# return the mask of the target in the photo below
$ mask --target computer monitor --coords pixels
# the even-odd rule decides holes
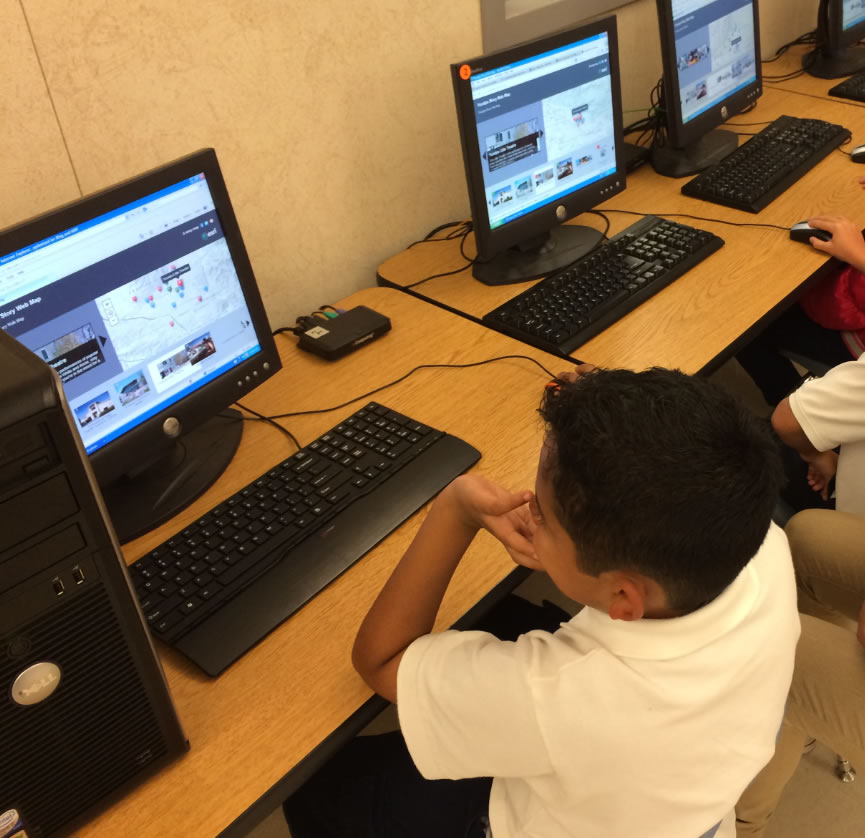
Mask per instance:
[[[616,20],[612,17],[491,54],[451,65],[451,70],[478,257],[472,270],[476,279],[494,286],[541,277],[581,257],[599,242],[601,234],[593,228],[561,224],[625,189],[618,50]]]
[[[802,57],[802,66],[810,74],[819,78],[838,78],[851,75],[865,69],[865,49],[856,45],[865,37],[865,0],[820,0],[816,36],[816,48]]]
[[[59,377],[117,533],[123,542],[165,521],[201,494],[225,469],[239,443],[242,423],[236,410],[229,416],[222,411],[281,368],[279,357],[214,150],[208,148],[0,232],[0,326],[54,368]]]
[[[762,94],[762,83],[757,0],[657,0],[663,71],[663,103],[661,117],[666,137],[653,147],[651,161],[657,172],[670,177],[681,177],[699,172],[722,159],[738,146],[737,134],[717,129],[719,125],[752,103]]]

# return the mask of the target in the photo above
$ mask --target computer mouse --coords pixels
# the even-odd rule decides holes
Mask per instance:
[[[856,163],[865,163],[865,144],[862,144],[855,147],[851,150],[850,155],[851,160]]]
[[[802,221],[793,225],[790,229],[789,235],[791,240],[801,242],[810,243],[810,237],[815,237],[824,241],[828,241],[832,239],[832,234],[825,230],[809,226],[808,221]]]

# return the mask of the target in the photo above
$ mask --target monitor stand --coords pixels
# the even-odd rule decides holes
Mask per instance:
[[[805,54],[802,59],[802,67],[806,72],[814,77],[824,79],[832,79],[850,76],[865,69],[865,48],[858,46],[845,47],[832,50],[825,48],[818,48]]]
[[[475,262],[473,268],[473,276],[486,285],[503,285],[523,282],[547,276],[581,258],[601,241],[603,233],[591,227],[575,225],[558,226],[539,236],[511,248],[487,261]]]
[[[243,425],[241,413],[234,409],[227,409],[173,443],[168,452],[154,460],[149,461],[110,484],[101,487],[106,507],[120,542],[125,543],[165,522],[191,503],[216,481],[229,464],[239,445]]]
[[[723,159],[738,147],[738,136],[733,132],[721,129],[716,129],[704,135],[684,148],[678,149],[667,146],[656,146],[652,148],[651,159],[652,166],[658,174],[669,177],[678,178],[699,173]]]

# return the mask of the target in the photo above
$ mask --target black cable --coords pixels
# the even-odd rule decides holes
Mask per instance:
[[[465,232],[462,233],[460,240],[460,253],[465,260],[466,258],[466,264],[456,269],[431,275],[408,285],[401,286],[403,290],[411,289],[429,281],[441,277],[450,276],[461,273],[473,265],[478,261],[477,256],[473,258],[468,257],[464,251],[465,242],[468,236],[472,231],[472,226],[470,222],[464,222],[466,226]]]
[[[239,408],[251,414],[253,417],[241,417],[247,421],[263,421],[272,425],[284,434],[289,437],[298,450],[302,447],[294,436],[290,431],[274,421],[274,417],[268,417],[238,402],[233,403]]]
[[[816,29],[805,33],[792,41],[779,47],[772,58],[761,60],[762,64],[774,62],[784,55],[791,47],[798,45],[812,44],[816,43]]]
[[[409,249],[419,244],[431,242],[446,241],[459,237],[462,233],[462,228],[472,222],[468,221],[452,221],[438,226],[429,232],[424,238],[415,241],[408,245],[406,249]],[[448,235],[434,239],[435,234],[451,227],[457,228],[456,230],[452,230]]]
[[[785,232],[789,232],[789,227],[785,227],[778,225],[762,223],[735,222],[714,218],[703,217],[682,213],[672,213],[658,212],[652,214],[662,217],[678,217],[723,224],[731,226],[744,227],[758,227],[781,230]],[[644,217],[647,213],[620,209],[605,208],[603,212],[613,212],[625,214],[636,215]]]
[[[537,360],[529,356],[517,354],[509,355],[499,356],[481,361],[463,364],[423,364],[415,367],[411,370],[398,378],[368,392],[354,397],[340,404],[325,408],[312,410],[284,413],[262,418],[273,420],[301,416],[325,413],[340,409],[360,400],[366,399],[405,380],[419,370],[428,369],[440,369],[445,368],[464,369],[484,365],[498,361],[516,359],[525,359],[539,367],[551,379],[557,377],[552,373]]]

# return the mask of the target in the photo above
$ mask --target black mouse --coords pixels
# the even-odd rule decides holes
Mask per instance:
[[[865,145],[858,145],[852,149],[850,153],[850,157],[853,162],[860,163],[865,163]]]
[[[825,230],[809,226],[808,221],[802,221],[795,224],[790,228],[789,235],[791,240],[801,242],[810,243],[810,237],[815,237],[824,241],[830,241],[832,238],[832,234]]]

